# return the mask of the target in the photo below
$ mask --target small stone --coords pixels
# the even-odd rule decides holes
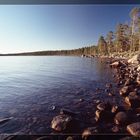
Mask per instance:
[[[131,135],[136,136],[140,136],[140,122],[135,122],[137,123],[134,123],[127,125],[127,130]]]
[[[115,115],[114,122],[118,125],[122,125],[127,123],[128,122],[128,118],[126,113],[124,112],[119,112]]]

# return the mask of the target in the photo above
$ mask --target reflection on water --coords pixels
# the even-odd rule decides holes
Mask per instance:
[[[88,103],[94,98],[102,98],[103,94],[100,95],[94,94],[97,88],[104,88],[105,83],[112,81],[111,74],[111,70],[104,63],[97,59],[84,58],[78,57],[54,56],[18,56],[6,57],[0,57],[0,118],[9,117],[13,116],[12,120],[0,126],[0,132],[5,133],[13,133],[17,132],[38,134],[39,133],[50,133],[50,122],[53,116],[57,114],[62,107],[68,108],[74,111],[85,111]],[[82,97],[86,101],[78,105],[77,103]],[[53,105],[57,108],[54,110],[51,108]]]

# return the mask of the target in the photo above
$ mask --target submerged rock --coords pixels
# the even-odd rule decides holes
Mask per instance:
[[[137,123],[134,123],[127,125],[127,130],[131,135],[136,136],[140,136],[140,122],[135,122]]]
[[[127,123],[128,122],[128,118],[126,113],[124,112],[119,112],[115,115],[114,122],[118,125],[122,125]]]
[[[63,131],[70,128],[71,127],[72,119],[73,121],[72,117],[64,114],[56,116],[55,116],[52,121],[51,124],[51,128],[55,130],[61,132],[59,131]]]

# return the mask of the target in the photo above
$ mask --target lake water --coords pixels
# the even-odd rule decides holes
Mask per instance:
[[[0,118],[13,117],[10,121],[4,124],[0,125],[0,133],[13,133],[34,134],[51,133],[50,124],[53,117],[58,114],[61,108],[66,108],[76,112],[85,113],[89,111],[95,110],[95,106],[93,102],[96,99],[104,100],[104,97],[110,101],[110,97],[106,97],[103,91],[99,94],[95,94],[95,91],[99,88],[104,89],[106,83],[113,83],[112,70],[105,63],[98,59],[84,58],[79,57],[59,56],[11,56],[0,57]],[[84,99],[84,101],[80,103],[79,99]],[[51,106],[55,106],[56,108],[54,111]]]

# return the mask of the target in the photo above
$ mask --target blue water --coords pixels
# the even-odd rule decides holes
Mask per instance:
[[[49,133],[50,129],[50,122],[53,116],[57,115],[61,108],[67,108],[79,112],[86,111],[88,106],[87,104],[97,98],[98,99],[104,98],[104,93],[100,94],[95,94],[96,89],[99,88],[104,89],[105,84],[113,81],[112,75],[112,71],[105,63],[98,59],[84,58],[79,57],[57,56],[5,56],[0,58],[0,118],[13,117],[13,119],[5,124],[0,125],[0,132],[5,133],[24,133],[28,134]],[[78,104],[80,98],[84,99],[84,103]],[[56,110],[52,110],[52,106],[56,106]]]

